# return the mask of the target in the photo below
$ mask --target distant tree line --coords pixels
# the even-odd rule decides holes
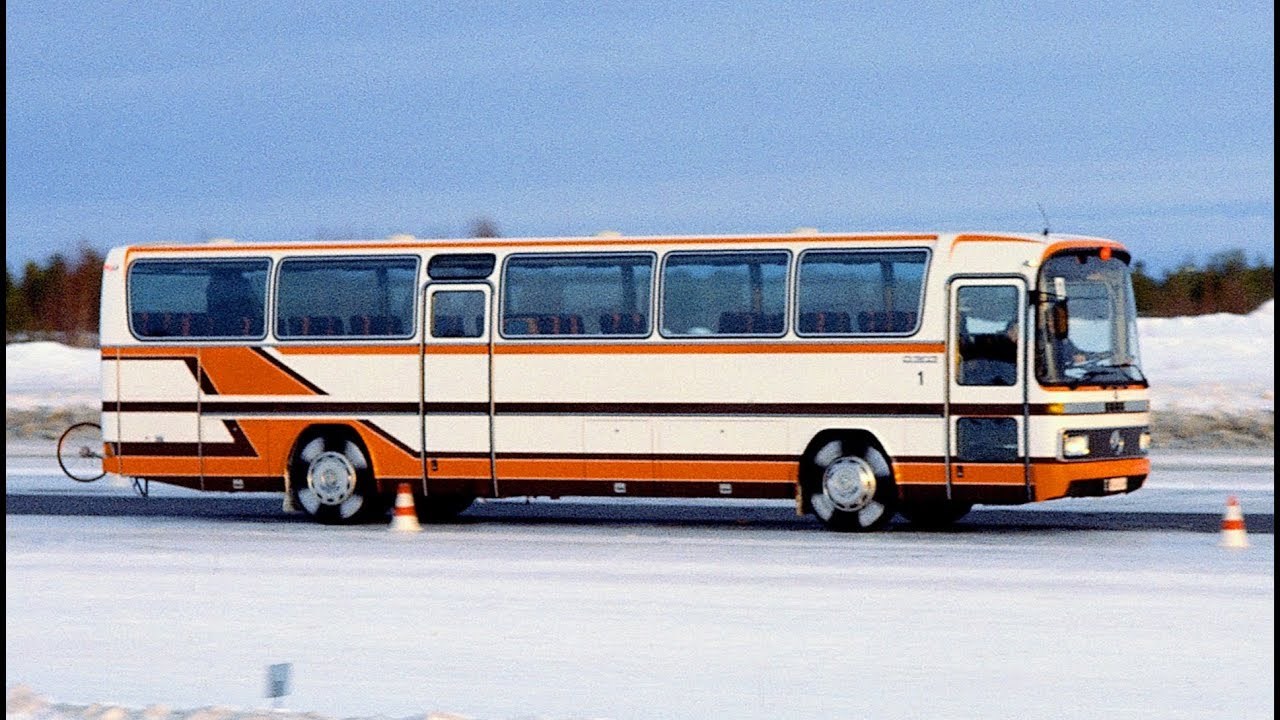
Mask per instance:
[[[1248,314],[1274,296],[1274,265],[1260,260],[1250,265],[1243,250],[1233,250],[1213,254],[1202,268],[1186,263],[1164,274],[1158,279],[1148,274],[1142,261],[1134,264],[1134,287],[1136,304],[1140,316],[1168,317],[1189,316],[1217,313]]]
[[[88,247],[81,247],[72,258],[57,252],[44,263],[26,262],[20,276],[15,277],[12,269],[6,263],[6,332],[8,341],[16,336],[43,337],[70,337],[84,333],[97,333],[99,317],[99,301],[104,260],[103,253]]]
[[[97,331],[103,255],[93,248],[83,247],[72,257],[56,253],[44,263],[27,262],[19,277],[6,265],[6,328],[8,340],[50,337],[68,338]],[[1141,261],[1135,265],[1134,285],[1139,315],[1165,317],[1199,315],[1222,312],[1246,315],[1274,295],[1274,265],[1261,260],[1250,265],[1243,251],[1235,250],[1213,255],[1203,267],[1187,263],[1156,278],[1149,274]],[[480,220],[472,229],[473,237],[496,237],[497,229],[491,222]]]

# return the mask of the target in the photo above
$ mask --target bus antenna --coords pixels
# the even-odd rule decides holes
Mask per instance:
[[[1044,222],[1044,226],[1041,234],[1047,237],[1050,233],[1050,225],[1049,220],[1042,204],[1037,201],[1037,206]]]

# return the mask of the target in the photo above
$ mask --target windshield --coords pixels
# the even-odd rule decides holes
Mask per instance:
[[[1146,382],[1140,366],[1136,320],[1136,309],[1127,259],[1109,254],[1105,261],[1095,251],[1091,254],[1058,255],[1045,261],[1040,271],[1036,317],[1036,375],[1041,384],[1074,386],[1082,384],[1119,385]]]

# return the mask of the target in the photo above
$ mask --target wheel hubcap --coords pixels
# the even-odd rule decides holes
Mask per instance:
[[[855,512],[864,508],[872,501],[876,488],[876,477],[870,465],[860,458],[848,456],[838,459],[826,468],[823,475],[823,492],[837,509],[848,512]]]
[[[316,457],[310,464],[307,475],[308,486],[315,494],[320,503],[326,505],[340,505],[354,494],[357,481],[356,469],[347,457],[338,452],[328,451]]]

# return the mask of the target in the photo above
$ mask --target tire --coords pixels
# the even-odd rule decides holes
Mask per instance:
[[[62,471],[70,478],[78,482],[94,482],[106,474],[103,464],[103,438],[100,425],[92,422],[82,422],[70,426],[59,438],[56,449],[57,460]]]
[[[897,511],[914,526],[926,529],[934,529],[948,527],[965,516],[973,508],[973,503],[954,501],[941,500],[924,502],[902,503]]]
[[[326,524],[353,524],[374,519],[380,511],[385,515],[386,505],[378,493],[371,468],[364,450],[349,433],[331,431],[308,438],[296,452],[292,470],[292,480],[297,496],[298,503],[313,519]]]
[[[808,461],[807,475],[810,481],[806,490],[812,511],[827,529],[842,532],[867,532],[882,529],[890,522],[896,510],[897,491],[890,465],[885,456],[875,446],[837,437],[828,441],[816,451]]]
[[[427,495],[429,496],[415,498],[415,505],[419,519],[423,522],[430,523],[448,523],[456,520],[458,516],[472,505],[475,498],[467,495]]]

